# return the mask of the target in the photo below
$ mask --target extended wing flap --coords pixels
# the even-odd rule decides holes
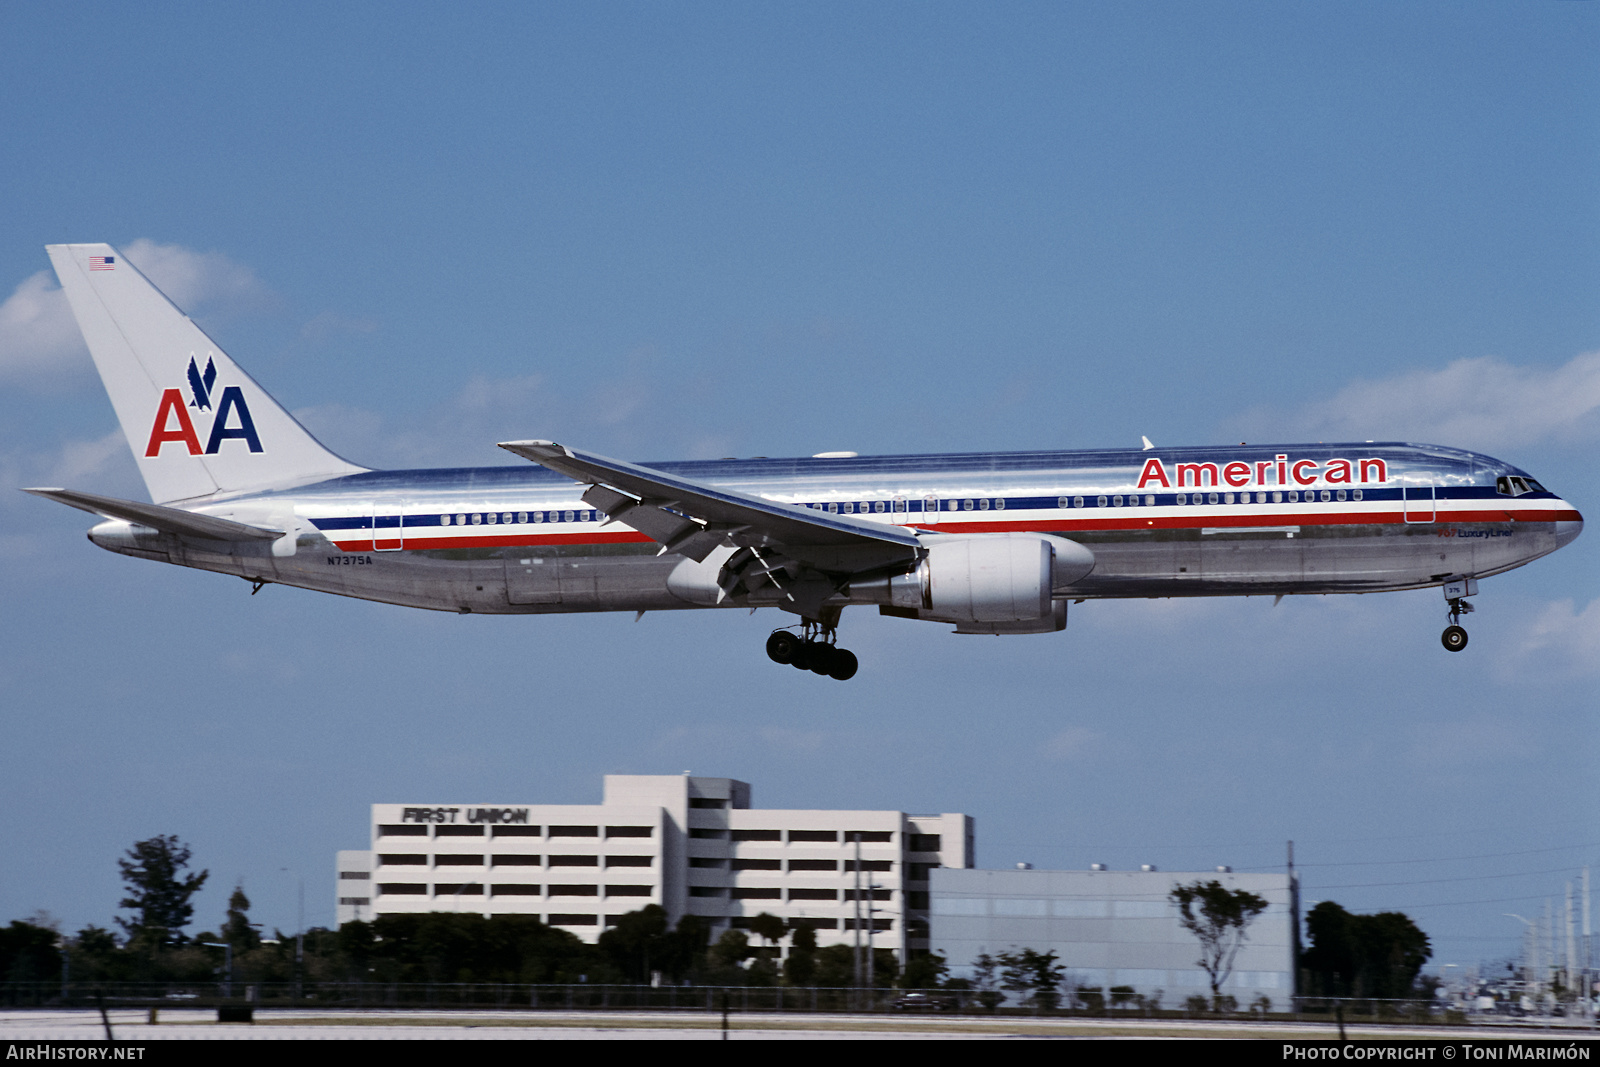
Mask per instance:
[[[111,519],[119,519],[177,535],[235,542],[275,540],[283,535],[284,531],[267,529],[233,521],[163,506],[56,488],[27,488],[22,491]]]
[[[550,441],[501,442],[500,447],[592,487],[583,498],[615,520],[631,526],[674,551],[702,559],[716,544],[781,545],[792,555],[803,558],[807,548],[898,547],[910,556],[921,543],[915,534],[899,526],[851,519],[691,481],[675,474],[574,450]]]

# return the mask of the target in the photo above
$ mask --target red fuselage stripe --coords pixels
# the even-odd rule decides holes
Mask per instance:
[[[1115,518],[1088,517],[1047,520],[954,520],[928,524],[909,524],[910,528],[944,532],[1032,532],[1036,533],[1231,528],[1298,526],[1304,528],[1350,525],[1439,525],[1479,523],[1581,521],[1581,514],[1574,510],[1497,509],[1480,511],[1444,510],[1435,518],[1406,523],[1403,514],[1422,515],[1421,511],[1402,513],[1398,508],[1379,512],[1240,514],[1210,514],[1144,518],[1136,514]],[[408,546],[417,550],[499,547],[652,543],[645,534],[629,531],[558,534],[479,535],[440,537],[413,535]],[[374,551],[371,535],[360,538],[334,538],[332,542],[344,552]],[[378,538],[377,550],[407,548],[399,539]]]

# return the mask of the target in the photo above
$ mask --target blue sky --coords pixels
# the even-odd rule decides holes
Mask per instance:
[[[1478,449],[1519,464],[1591,512],[1600,500],[1600,67],[1600,11],[1590,4],[893,4],[141,5],[12,3],[0,28],[0,487],[46,484],[143,497],[121,434],[47,270],[44,243],[107,240],[120,246],[331,447],[366,465],[504,464],[496,440],[542,436],[633,459],[1006,449],[1277,440],[1413,439]],[[1595,537],[1484,586],[1466,654],[1443,653],[1439,594],[1084,604],[1064,634],[997,640],[847,612],[843,637],[867,666],[846,686],[775,667],[759,651],[772,619],[729,613],[536,619],[442,616],[274,588],[116,557],[87,544],[80,514],[11,491],[0,493],[0,691],[3,701],[0,921],[45,907],[74,929],[114,913],[116,856],[136,838],[176,832],[213,873],[199,922],[213,925],[238,879],[269,926],[294,924],[294,878],[305,878],[309,922],[332,922],[331,852],[362,845],[368,803],[413,800],[596,801],[604,772],[720,774],[753,781],[758,805],[964,811],[977,817],[982,864],[1270,868],[1295,838],[1311,899],[1410,912],[1435,939],[1438,962],[1472,963],[1517,951],[1521,923],[1600,852],[1595,789],[1600,634]]]

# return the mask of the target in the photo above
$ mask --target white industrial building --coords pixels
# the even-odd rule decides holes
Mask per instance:
[[[862,930],[874,946],[905,952],[928,949],[929,876],[937,868],[971,866],[974,854],[973,821],[963,814],[913,815],[895,811],[783,810],[752,809],[749,784],[724,777],[606,775],[599,805],[550,805],[487,803],[373,804],[371,811],[371,849],[338,853],[338,922],[398,913],[456,911],[493,915],[532,915],[592,942],[619,916],[653,903],[663,907],[674,924],[684,913],[706,917],[715,936],[763,912],[816,927],[819,945],[855,941],[858,882]]]
[[[1198,964],[1201,949],[1195,936],[1180,925],[1178,909],[1168,898],[1174,886],[1215,879],[1229,889],[1250,891],[1266,899],[1269,906],[1247,927],[1247,937],[1223,990],[1245,1006],[1264,995],[1280,1006],[1293,994],[1294,914],[1291,878],[1287,873],[1161,872],[1148,868],[1135,871],[953,870],[932,871],[931,948],[948,959],[953,977],[969,977],[976,957],[1027,948],[1054,953],[1066,970],[1066,987],[1128,987],[1147,997],[1160,994],[1167,1006],[1178,1006],[1191,995],[1209,995],[1208,977]]]

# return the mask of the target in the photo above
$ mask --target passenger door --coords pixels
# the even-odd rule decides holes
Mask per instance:
[[[404,504],[398,502],[381,502],[373,505],[371,510],[373,541],[373,552],[403,550],[404,540],[403,520]]]
[[[1433,486],[1423,487],[1404,486],[1402,490],[1403,502],[1403,522],[1412,524],[1431,523],[1435,521],[1435,491]]]

